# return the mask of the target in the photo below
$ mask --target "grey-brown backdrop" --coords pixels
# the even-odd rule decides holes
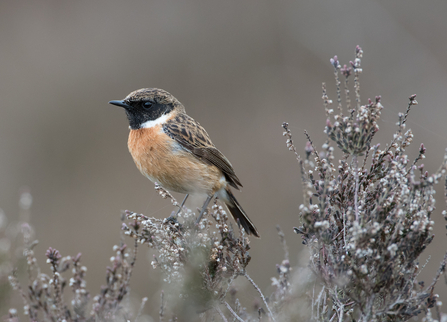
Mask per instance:
[[[327,81],[330,95],[334,98],[333,71],[328,59],[336,53],[345,64],[354,58],[355,44],[364,48],[362,84],[363,99],[381,94],[385,108],[376,142],[389,143],[399,111],[405,111],[408,96],[417,92],[419,105],[412,110],[408,124],[415,134],[414,144],[407,152],[415,158],[420,143],[424,142],[427,148],[426,168],[434,172],[441,162],[447,142],[447,114],[446,103],[447,65],[446,61],[447,2],[407,0],[263,1],[108,1],[3,1],[0,5],[0,206],[12,221],[18,213],[18,193],[24,186],[28,186],[34,198],[31,221],[40,243],[36,251],[43,267],[45,250],[50,246],[58,248],[63,255],[83,253],[83,261],[89,268],[87,279],[89,288],[94,295],[104,281],[104,269],[113,253],[112,246],[119,241],[120,210],[127,209],[158,217],[167,216],[173,208],[156,194],[151,183],[138,173],[127,150],[127,123],[123,110],[107,104],[108,100],[124,98],[130,91],[144,87],[161,87],[173,93],[186,107],[189,114],[205,126],[217,146],[231,160],[245,188],[236,196],[260,230],[262,239],[252,241],[252,261],[248,271],[263,289],[268,289],[269,277],[275,275],[275,266],[283,257],[274,226],[280,224],[285,230],[295,263],[302,248],[300,237],[292,233],[292,227],[299,225],[298,210],[302,195],[299,171],[293,155],[286,148],[281,127],[283,121],[289,121],[297,145],[301,150],[305,143],[303,129],[308,129],[317,147],[323,143],[325,118],[321,100],[321,82]],[[141,251],[132,285],[135,297],[149,296],[152,307],[158,306],[158,273],[148,266],[150,258]],[[421,262],[431,254],[431,259],[421,276],[429,282],[439,263],[447,244],[446,232],[439,210],[444,208],[442,185],[438,187],[437,237]],[[447,295],[446,286],[441,283],[438,290],[446,303]]]

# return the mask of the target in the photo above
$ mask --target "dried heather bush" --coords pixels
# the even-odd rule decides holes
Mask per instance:
[[[128,320],[133,314],[121,303],[128,292],[131,274],[136,258],[136,246],[133,252],[132,261],[127,260],[131,255],[127,250],[126,245],[114,246],[113,250],[117,254],[111,258],[112,266],[107,268],[106,275],[107,285],[103,286],[100,293],[92,299],[89,292],[86,288],[85,276],[88,269],[80,264],[81,253],[74,257],[68,256],[62,257],[59,251],[50,247],[46,252],[47,262],[52,270],[50,275],[43,273],[37,263],[34,250],[38,243],[32,240],[31,227],[27,224],[22,224],[22,230],[25,244],[24,255],[27,261],[28,281],[27,287],[23,288],[16,274],[10,275],[9,280],[14,290],[18,291],[24,304],[24,314],[32,321],[105,321]],[[18,321],[18,311],[10,308],[8,321]],[[71,293],[71,301],[66,301],[67,293]],[[68,281],[64,276],[69,274],[71,268],[71,277]],[[64,291],[67,286],[71,287],[71,292]]]
[[[336,78],[338,107],[335,116],[323,83],[323,101],[328,118],[325,131],[329,139],[318,153],[306,131],[309,140],[304,161],[296,152],[287,123],[283,124],[288,148],[295,152],[300,165],[303,180],[304,202],[300,207],[301,227],[296,229],[310,250],[310,267],[321,282],[322,289],[318,299],[314,298],[312,320],[325,321],[352,319],[359,321],[405,321],[422,313],[430,314],[428,310],[437,304],[434,287],[441,273],[445,271],[446,256],[432,284],[426,286],[417,282],[419,270],[418,258],[433,239],[431,215],[435,209],[434,186],[446,172],[447,156],[438,172],[429,175],[418,162],[425,157],[425,149],[422,143],[418,155],[412,162],[405,152],[413,138],[412,130],[405,130],[407,117],[412,106],[417,105],[416,95],[410,96],[406,113],[399,113],[398,129],[390,143],[382,150],[379,144],[372,145],[373,136],[379,129],[377,124],[383,107],[380,96],[361,106],[359,78],[361,71],[362,48],[357,47],[355,61],[350,63],[352,67],[341,67],[336,56],[331,60]],[[356,105],[352,108],[349,97],[348,80],[353,73]],[[337,169],[334,163],[334,148],[329,144],[333,140],[344,156]],[[345,115],[342,107],[340,73],[344,76],[344,82],[347,110]],[[359,159],[362,155],[363,161],[359,167]]]
[[[26,232],[30,237],[33,233],[33,228],[25,222],[29,221],[30,212],[29,211],[32,204],[32,197],[28,189],[22,187],[19,199],[19,211],[17,220],[9,221],[5,213],[0,208],[0,303],[7,304],[11,297],[11,292],[12,290],[9,281],[9,276],[14,269],[21,271],[25,268],[25,261],[21,255],[24,251],[22,233]],[[8,306],[4,305],[3,308],[0,304],[0,309],[4,310]],[[6,312],[0,311],[2,314]]]
[[[235,235],[226,212],[215,200],[214,204],[201,221],[199,225],[196,224],[197,215],[188,209],[181,209],[176,218],[171,217],[164,219],[150,218],[143,215],[130,212],[126,212],[127,218],[132,220],[132,225],[123,225],[126,234],[136,239],[139,243],[147,245],[157,251],[151,266],[161,269],[166,284],[172,284],[172,287],[166,286],[170,290],[166,295],[175,315],[185,318],[189,317],[193,320],[197,319],[197,314],[211,309],[215,312],[222,313],[219,305],[224,303],[231,284],[238,276],[243,276],[256,285],[247,274],[245,269],[251,258],[249,254],[249,240],[242,229],[239,237]],[[178,206],[177,202],[171,194],[160,186],[156,184],[156,189],[163,198],[169,198],[174,206]]]
[[[9,276],[10,285],[21,295],[24,306],[24,313],[32,321],[108,321],[136,319],[140,315],[147,298],[143,299],[142,306],[137,314],[130,311],[123,301],[128,293],[133,266],[136,260],[138,244],[145,244],[157,251],[151,266],[161,270],[164,278],[166,292],[162,292],[162,300],[159,316],[161,321],[167,316],[184,321],[196,321],[200,318],[207,320],[219,315],[225,320],[225,315],[240,319],[239,315],[248,317],[231,288],[232,282],[239,276],[245,277],[255,288],[264,300],[265,310],[259,306],[260,310],[272,316],[264,296],[257,285],[246,272],[246,268],[251,259],[249,253],[249,241],[243,230],[236,236],[225,210],[215,201],[199,224],[195,224],[198,216],[189,209],[182,209],[176,218],[171,217],[164,219],[151,218],[127,211],[122,218],[131,221],[122,225],[123,233],[135,239],[134,251],[129,252],[123,240],[120,246],[112,247],[116,255],[111,258],[112,266],[107,268],[106,275],[107,285],[103,286],[99,295],[92,298],[86,287],[86,276],[87,268],[80,263],[81,255],[62,257],[56,249],[50,248],[46,251],[47,261],[52,272],[48,275],[42,272],[35,257],[34,249],[39,242],[32,240],[31,227],[27,224],[22,225],[25,246],[24,255],[27,261],[28,285],[23,288],[16,274]],[[156,184],[156,189],[163,198],[169,198],[174,206],[180,206],[168,191]],[[9,321],[18,321],[18,311],[12,308],[9,312]],[[67,286],[71,288],[71,300],[67,300]],[[232,301],[227,302],[227,293],[233,293]],[[65,278],[71,271],[71,277]]]

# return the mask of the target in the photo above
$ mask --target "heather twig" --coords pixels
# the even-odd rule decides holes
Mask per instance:
[[[250,276],[246,273],[245,272],[244,276],[253,286],[259,294],[265,305],[268,311],[270,317],[274,322],[275,320],[273,313],[272,313],[268,304],[265,297],[260,289]]]
[[[218,313],[224,322],[228,322],[228,321],[225,316],[221,310],[219,306],[214,306],[214,308]]]
[[[165,309],[164,290],[163,292],[162,290],[160,296],[161,302],[159,312],[159,320],[160,322],[164,321]]]
[[[283,247],[284,255],[285,260],[289,261],[289,252],[287,244],[285,239],[285,235],[283,231],[281,229],[279,225],[277,225],[277,229],[278,235],[280,239],[280,241]]]
[[[241,322],[244,322],[244,320],[236,314],[229,304],[226,302],[224,302],[225,305],[229,311],[235,319]]]
[[[141,302],[140,307],[138,311],[134,321],[137,322],[137,321],[142,314],[143,312],[143,310],[148,299],[147,297],[144,297]]]

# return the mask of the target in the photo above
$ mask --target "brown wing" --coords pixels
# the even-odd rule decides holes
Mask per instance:
[[[243,187],[235,173],[231,164],[228,160],[213,144],[204,128],[192,118],[185,114],[180,114],[163,124],[163,131],[173,139],[177,141],[181,146],[192,153],[196,157],[205,162],[212,164],[221,170],[225,176],[229,184],[238,190],[238,186]]]

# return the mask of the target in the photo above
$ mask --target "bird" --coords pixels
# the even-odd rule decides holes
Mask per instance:
[[[143,88],[132,92],[122,100],[113,100],[108,103],[124,108],[129,124],[128,149],[139,171],[152,182],[157,183],[167,190],[186,194],[177,214],[190,194],[207,196],[197,221],[199,223],[212,198],[216,197],[224,202],[236,222],[241,225],[247,234],[260,237],[259,232],[256,228],[232,193],[231,188],[239,189],[242,185],[229,160],[215,147],[206,131],[200,124],[187,114],[184,105],[166,90],[155,88]]]

